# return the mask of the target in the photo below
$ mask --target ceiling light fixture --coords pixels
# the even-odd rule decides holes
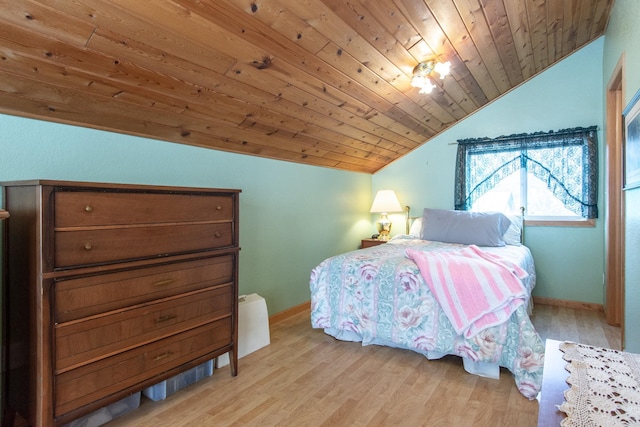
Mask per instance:
[[[439,74],[440,79],[444,79],[445,76],[449,74],[451,65],[448,61],[443,63],[431,60],[430,61],[420,62],[413,70],[413,76],[411,80],[411,85],[420,89],[419,93],[423,94],[426,93],[431,93],[435,86],[432,81],[430,75],[434,71]]]

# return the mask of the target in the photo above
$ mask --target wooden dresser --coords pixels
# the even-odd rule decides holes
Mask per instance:
[[[9,409],[24,415],[33,426],[61,425],[229,351],[231,374],[237,375],[237,318],[239,234],[238,223],[240,190],[147,186],[50,181],[4,182],[5,207],[12,215],[5,222],[5,241],[6,290],[4,298],[7,372],[6,396]]]

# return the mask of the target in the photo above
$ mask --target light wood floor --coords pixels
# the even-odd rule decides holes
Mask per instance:
[[[231,377],[228,366],[215,370],[214,375],[173,394],[164,401],[155,402],[142,398],[140,408],[108,424],[109,427],[142,426],[156,427],[169,426],[392,426],[537,426],[538,402],[528,400],[519,393],[509,372],[502,368],[500,380],[485,379],[465,373],[460,358],[451,356],[432,361],[410,351],[338,341],[311,327],[307,311],[271,326],[271,345],[240,359],[238,377]],[[601,312],[537,305],[532,320],[543,339],[569,340],[604,347],[620,349],[620,329],[607,325]]]

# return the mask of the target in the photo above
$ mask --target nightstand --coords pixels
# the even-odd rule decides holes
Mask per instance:
[[[361,247],[362,249],[379,245],[383,244],[387,242],[387,240],[369,239],[362,239],[361,242]]]

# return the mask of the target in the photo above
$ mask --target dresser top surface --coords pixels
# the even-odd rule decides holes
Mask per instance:
[[[209,192],[239,193],[243,190],[237,189],[198,187],[157,185],[121,183],[66,181],[62,180],[54,180],[36,179],[34,180],[24,180],[0,182],[0,186],[6,187],[29,186],[54,186],[82,188],[100,190],[116,189],[117,190],[147,190],[152,191]]]

